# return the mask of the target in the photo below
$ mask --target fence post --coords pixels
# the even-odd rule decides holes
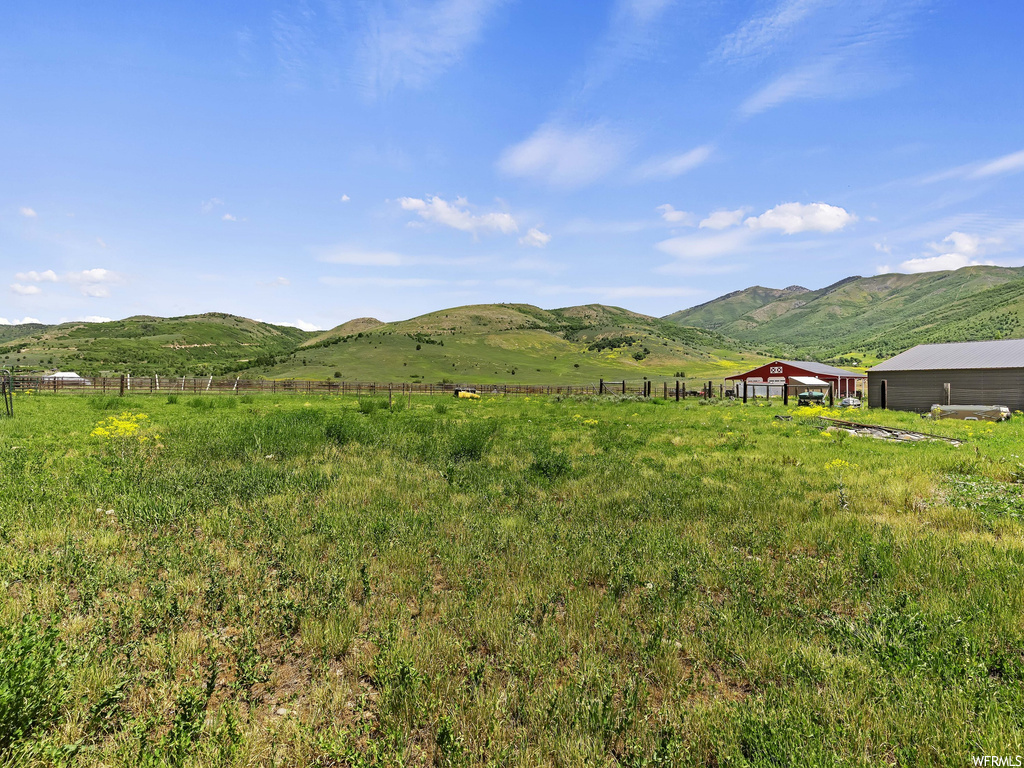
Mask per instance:
[[[604,382],[603,378],[599,380],[599,395],[603,395],[604,389]]]
[[[680,383],[678,379],[675,382],[675,399],[678,403],[680,399]]]
[[[622,380],[622,394],[625,395],[626,393],[626,380]]]
[[[120,381],[119,396],[124,396],[125,392],[125,375],[121,373],[120,377]]]

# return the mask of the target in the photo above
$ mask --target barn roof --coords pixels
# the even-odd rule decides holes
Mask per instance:
[[[757,367],[745,373],[726,377],[727,380],[736,379],[743,379],[752,372],[776,363],[780,363],[801,369],[805,371],[819,376],[823,375],[831,377],[854,378],[864,378],[866,374],[853,372],[831,366],[826,364],[810,361],[777,360]]]
[[[863,377],[864,374],[849,371],[825,364],[811,361],[798,361],[780,360],[779,362],[803,369],[816,374],[822,374],[830,376],[853,377]]]
[[[871,372],[928,370],[1024,368],[1024,339],[998,340],[919,345],[873,367]]]

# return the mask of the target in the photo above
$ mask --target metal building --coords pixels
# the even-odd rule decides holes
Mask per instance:
[[[1024,339],[985,341],[919,345],[877,365],[868,371],[869,406],[923,412],[935,405],[1002,405],[1014,410],[1024,410]]]
[[[838,397],[853,396],[862,386],[866,375],[811,361],[798,361],[776,360],[744,373],[727,377],[726,380],[736,381],[736,396],[743,397],[745,392],[751,397],[782,396],[784,387],[793,383],[791,379],[802,377],[812,377],[832,385],[834,395]]]

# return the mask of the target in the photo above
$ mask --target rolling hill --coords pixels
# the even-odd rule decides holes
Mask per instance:
[[[951,271],[915,274],[888,274],[869,277],[852,277],[818,290],[768,289],[757,287],[735,292],[703,305],[669,315],[664,319],[714,330],[740,342],[772,350],[774,354],[803,356],[855,365],[857,360],[868,365],[920,343],[1018,337],[1024,336],[1020,318],[1024,311],[1024,268],[977,266]]]
[[[9,341],[1,349],[3,364],[24,369],[56,369],[74,370],[84,375],[130,372],[137,375],[219,375],[246,368],[260,362],[272,363],[276,356],[288,354],[313,334],[290,327],[272,325],[223,313],[207,313],[173,318],[136,316],[117,321],[97,323],[69,323],[45,327],[34,332],[28,326],[15,326],[30,333]]]
[[[499,382],[518,381],[527,383],[588,382],[605,379],[669,377],[684,371],[690,378],[738,371],[755,358],[716,332],[686,327],[620,308],[596,304],[550,310],[524,304],[484,304],[446,309],[398,322],[356,329],[349,323],[315,337],[277,364],[254,369],[253,373],[274,378],[337,378],[342,380]]]

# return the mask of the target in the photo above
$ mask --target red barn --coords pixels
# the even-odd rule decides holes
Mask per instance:
[[[831,383],[835,397],[854,396],[858,390],[864,391],[867,378],[866,374],[852,372],[817,362],[776,360],[747,372],[728,377],[727,380],[737,381],[736,392],[737,396],[782,396],[784,386],[790,385],[803,386],[821,386],[815,382],[805,382],[798,379],[809,379],[816,380],[825,386]]]

